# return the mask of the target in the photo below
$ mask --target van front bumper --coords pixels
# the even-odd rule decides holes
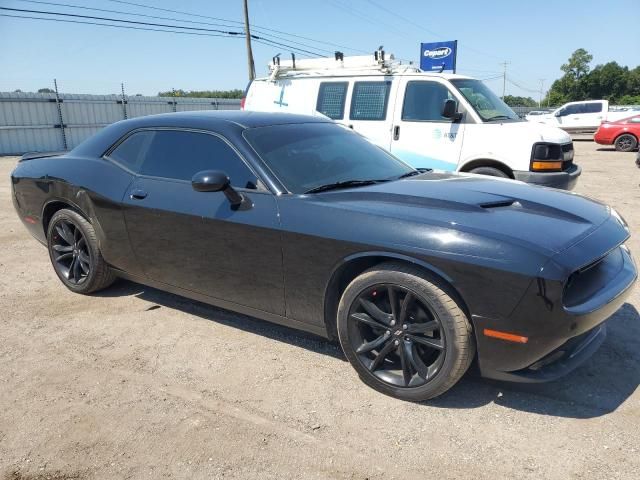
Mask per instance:
[[[520,171],[514,171],[513,174],[515,179],[528,183],[565,190],[573,190],[582,171],[580,166],[573,164],[568,170],[560,172],[542,172]]]

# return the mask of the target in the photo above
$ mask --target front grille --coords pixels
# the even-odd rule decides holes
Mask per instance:
[[[616,248],[606,255],[593,261],[579,269],[570,275],[564,288],[563,303],[565,307],[574,307],[585,302],[599,291],[604,288],[620,269],[624,261],[620,248]]]

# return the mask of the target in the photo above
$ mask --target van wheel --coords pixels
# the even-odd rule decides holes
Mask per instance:
[[[614,144],[617,151],[628,152],[633,150],[637,147],[638,143],[636,139],[633,135],[629,134],[623,134],[616,139]]]
[[[505,178],[510,178],[505,172],[495,167],[490,167],[485,166],[481,167],[476,167],[468,172],[471,173],[491,176]]]

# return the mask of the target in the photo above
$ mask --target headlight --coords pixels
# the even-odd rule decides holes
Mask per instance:
[[[538,143],[533,146],[530,171],[541,171],[545,172],[554,171],[562,171],[564,156],[561,145],[557,144],[542,143]]]

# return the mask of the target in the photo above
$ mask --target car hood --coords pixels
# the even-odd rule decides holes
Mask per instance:
[[[313,195],[313,202],[321,202],[326,206],[416,223],[422,223],[450,231],[454,230],[526,247],[548,255],[554,255],[583,239],[609,218],[610,210],[607,206],[574,193],[531,185],[516,181],[471,174],[427,173],[422,175],[402,180],[346,190],[341,190]]]

